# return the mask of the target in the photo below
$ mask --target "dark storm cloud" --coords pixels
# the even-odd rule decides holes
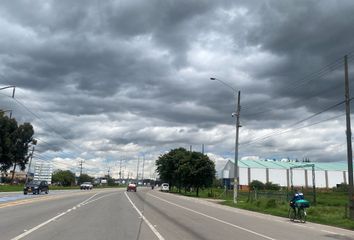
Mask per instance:
[[[230,116],[235,109],[235,94],[221,84],[208,78],[216,77],[241,90],[241,122],[243,126],[241,142],[247,142],[266,134],[271,130],[287,129],[289,125],[338,102],[343,99],[343,68],[341,60],[322,71],[317,72],[354,49],[353,38],[354,4],[350,1],[182,1],[150,1],[3,1],[0,10],[0,26],[3,33],[0,37],[0,77],[2,84],[13,84],[26,91],[18,94],[32,110],[34,102],[39,105],[33,111],[40,116],[41,121],[30,115],[17,116],[21,119],[34,119],[40,134],[56,146],[52,150],[69,148],[72,140],[78,145],[83,144],[90,150],[94,148],[107,150],[115,145],[132,145],[137,152],[141,147],[133,144],[169,148],[174,145],[210,143],[210,149],[220,152],[232,149],[235,119]],[[267,156],[267,151],[277,149],[283,153],[297,150],[312,151],[319,156],[324,155],[319,151],[321,138],[326,138],[335,143],[339,137],[326,129],[318,128],[317,139],[313,139],[313,144],[295,146],[288,142],[289,135],[281,135],[277,141],[271,139],[259,143],[256,148],[251,145],[241,148],[246,154]],[[339,113],[343,109],[335,108],[318,120],[324,120]],[[3,106],[10,106],[5,100],[0,99]],[[335,154],[328,154],[332,160]]]
[[[354,6],[353,2],[349,1],[334,2],[330,1],[289,1],[281,2],[269,1],[260,3],[261,4],[250,13],[254,16],[255,24],[248,30],[247,42],[252,45],[259,45],[263,51],[270,52],[283,58],[283,62],[277,66],[270,68],[263,68],[259,72],[255,67],[251,74],[256,78],[270,79],[274,89],[274,95],[280,98],[284,96],[293,98],[294,100],[308,98],[312,96],[326,99],[331,101],[325,102],[324,106],[343,98],[343,84],[344,78],[342,58],[334,66],[338,67],[337,72],[333,66],[316,74],[311,74],[325,66],[334,62],[348,53],[354,50],[352,40],[354,36],[354,28],[352,24],[354,17],[352,13]],[[320,104],[313,98],[304,103],[313,111],[320,109]]]

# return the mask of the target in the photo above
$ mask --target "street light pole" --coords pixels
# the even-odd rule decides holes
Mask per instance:
[[[232,113],[232,117],[236,117],[235,126],[236,130],[235,139],[235,152],[234,163],[235,161],[234,168],[234,174],[233,195],[233,200],[234,204],[237,204],[238,194],[239,177],[238,164],[239,141],[239,127],[241,127],[240,122],[240,98],[241,92],[237,90],[228,84],[219,79],[215,78],[210,78],[210,80],[214,80],[218,81],[229,88],[232,89],[235,95],[236,99],[236,112]],[[236,97],[236,93],[237,91],[237,95]]]
[[[8,89],[9,88],[13,88],[12,97],[13,99],[15,95],[15,90],[16,86],[12,85],[10,86],[8,86],[0,88],[0,90]]]
[[[234,177],[234,192],[233,201],[235,204],[237,203],[238,191],[239,178],[238,163],[238,156],[239,148],[238,150],[239,144],[239,139],[240,115],[240,91],[238,91],[237,99],[236,116],[236,127],[235,146],[235,156]]]
[[[0,113],[4,113],[9,112],[9,117],[11,120],[12,116],[12,110],[0,110]]]
[[[8,86],[0,88],[0,90],[8,89],[9,88],[13,88],[12,97],[13,99],[15,95],[15,90],[16,86],[12,85],[11,85],[9,86]],[[12,116],[12,110],[6,110],[10,112],[10,115],[9,117],[11,120]]]

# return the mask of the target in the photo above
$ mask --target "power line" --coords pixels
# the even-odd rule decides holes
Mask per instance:
[[[342,66],[342,63],[337,63],[333,68],[335,69],[329,69],[326,71],[324,71],[310,79],[306,81],[302,81],[297,85],[289,86],[290,92],[293,92],[302,86],[314,80],[315,80],[319,79],[324,76],[336,69]],[[315,92],[315,90],[311,90],[309,93],[310,97],[304,98],[303,98],[297,101],[284,104],[278,107],[280,107],[280,108],[284,107],[298,103],[303,102],[307,100],[318,96],[319,94],[324,93],[330,90],[333,90],[333,86],[323,91],[317,92],[317,94],[310,94]],[[257,112],[253,112],[247,113],[247,107],[244,107],[246,112],[242,115],[245,116],[251,116],[258,115],[274,111],[274,108],[267,110],[262,110]],[[264,107],[269,101],[266,101],[265,103],[257,107],[260,109]],[[335,89],[336,88],[343,85],[339,83],[335,85]]]
[[[298,121],[297,121],[290,125],[284,130],[280,130],[274,131],[274,132],[258,138],[253,139],[246,143],[240,144],[241,145],[246,146],[244,145],[249,145],[257,142],[262,141],[269,138],[277,135],[282,134],[287,131],[291,128],[310,119],[315,117],[323,113],[341,105],[344,103],[345,103],[345,101],[341,101],[341,102],[335,104],[318,112],[307,117]]]
[[[343,61],[342,57],[324,66],[317,71],[309,74],[302,78],[294,84],[291,84],[288,89],[292,90],[291,91],[291,92],[295,92],[298,88],[315,80],[317,80],[331,72],[332,72],[343,66]],[[266,110],[257,111],[248,113],[247,112],[250,108],[251,107],[243,106],[243,110],[244,112],[243,116],[253,116],[262,114],[274,111],[274,108]],[[326,91],[320,91],[322,92],[317,92],[317,95],[313,94],[309,97],[295,102],[291,102],[280,106],[281,107],[283,107],[295,104],[317,96],[320,94],[324,93]],[[353,55],[354,51],[354,50],[352,50],[347,53],[349,60],[350,61],[354,61]],[[258,109],[264,108],[264,106],[270,101],[265,101],[264,103],[258,106]],[[337,89],[337,87],[342,86],[338,83],[334,88]],[[312,93],[316,91],[312,90],[308,93]],[[333,90],[333,88],[333,87],[329,88]]]
[[[69,139],[68,139],[64,136],[56,131],[52,126],[45,121],[38,115],[35,113],[23,103],[16,98],[22,99],[19,97],[17,97],[12,99],[15,100],[16,103],[27,111],[37,119],[41,121],[43,123],[57,135],[58,135],[63,139],[68,142],[71,146],[75,147],[77,150],[82,151],[82,150],[79,146],[74,143]],[[5,94],[0,93],[1,94],[7,97],[11,97]],[[93,157],[95,156],[91,154]]]

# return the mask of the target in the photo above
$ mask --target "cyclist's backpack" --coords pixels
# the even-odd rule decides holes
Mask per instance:
[[[308,208],[310,207],[310,205],[309,201],[302,199],[303,200],[299,200],[295,202],[295,206],[297,207]]]

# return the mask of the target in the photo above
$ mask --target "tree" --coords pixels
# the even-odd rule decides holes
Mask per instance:
[[[115,181],[110,175],[106,175],[104,176],[107,180],[107,184],[108,186],[112,186],[116,185],[115,182]]]
[[[178,186],[180,190],[181,184],[181,177],[178,169],[182,160],[184,159],[189,152],[188,152],[183,148],[177,148],[179,149],[174,149],[170,151],[170,152],[159,157],[157,161],[156,160],[157,172],[159,173],[160,179],[164,182],[168,182],[170,186]]]
[[[56,170],[52,175],[52,182],[54,183],[58,183],[59,185],[66,186],[70,186],[75,184],[75,174],[69,170]]]
[[[259,190],[263,190],[264,188],[265,187],[263,182],[257,180],[253,180],[249,185],[250,189]]]
[[[18,125],[16,119],[10,119],[2,114],[0,114],[0,171],[5,172],[13,166],[11,182],[13,181],[15,172],[17,166],[19,166],[21,170],[24,170],[29,159],[30,155],[28,152],[29,144],[34,141],[33,137],[34,131],[32,125],[29,123],[25,123],[21,125]]]
[[[14,156],[12,166],[13,164],[13,168],[11,181],[13,181],[16,167],[17,165],[20,167],[21,171],[25,170],[26,166],[27,163],[30,157],[28,153],[29,144],[33,141],[33,137],[34,131],[32,125],[28,123],[24,123],[24,124],[19,126],[13,133],[13,140],[14,144],[12,150],[12,156]]]
[[[186,189],[192,187],[196,189],[196,195],[199,196],[199,189],[202,187],[210,187],[212,184],[215,177],[215,167],[214,162],[209,159],[208,156],[198,152],[190,152],[183,148],[172,149],[169,153],[160,156],[156,162],[157,170],[159,174],[162,181],[167,182],[172,186],[176,186],[180,191],[183,186]]]
[[[13,143],[11,134],[17,129],[17,123],[14,119],[10,119],[6,116],[3,115],[3,113],[0,113],[0,168],[2,172],[6,172],[12,165],[13,161],[12,151],[13,147]]]
[[[267,182],[264,184],[264,188],[267,190],[275,190],[277,191],[281,189],[281,187],[277,184],[275,184],[271,182]]]
[[[87,174],[81,174],[78,179],[78,183],[79,185],[83,183],[84,182],[91,182],[91,184],[94,178],[90,176]]]
[[[190,155],[190,161],[189,165],[190,167],[190,171],[189,169],[190,176],[185,176],[188,178],[184,179],[184,181],[189,184],[196,189],[196,195],[198,198],[199,194],[199,189],[205,187],[210,187],[212,184],[215,177],[215,166],[214,162],[210,160],[208,156],[203,154],[199,152],[192,152]]]

